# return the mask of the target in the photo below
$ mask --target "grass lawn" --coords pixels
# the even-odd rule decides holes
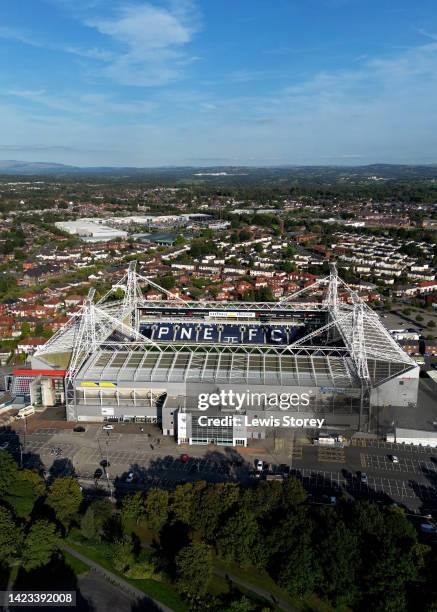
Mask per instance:
[[[76,576],[78,576],[88,571],[89,570],[89,566],[82,562],[82,561],[71,555],[66,551],[62,552],[66,563],[72,570]]]
[[[215,596],[219,596],[225,594],[229,592],[229,585],[226,579],[214,573],[208,585],[208,594]]]
[[[297,610],[304,612],[332,612],[332,607],[327,603],[322,601],[315,595],[308,596],[302,599],[295,597],[291,597],[285,590],[278,586],[268,574],[257,568],[243,568],[232,562],[229,562],[219,558],[214,558],[214,566],[228,573],[240,578],[249,585],[263,589],[278,598],[284,601]],[[242,586],[241,590],[244,590]]]
[[[170,584],[150,579],[134,579],[128,578],[116,570],[112,565],[110,558],[110,545],[104,543],[86,544],[80,541],[80,537],[73,532],[68,536],[66,541],[70,546],[101,565],[108,570],[122,578],[151,597],[156,599],[170,608],[175,612],[187,612],[187,607]]]
[[[146,546],[151,546],[153,543],[153,541],[159,539],[156,533],[147,527],[145,521],[140,521],[138,524],[134,521],[128,521],[125,530],[128,532],[132,532],[137,535],[142,543]]]

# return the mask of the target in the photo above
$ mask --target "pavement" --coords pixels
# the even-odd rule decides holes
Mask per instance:
[[[91,610],[97,612],[105,612],[111,608],[117,610],[117,612],[131,612],[133,603],[137,600],[132,597],[112,584],[104,577],[96,572],[91,571],[81,574],[78,578],[78,589],[86,602],[85,610]]]
[[[269,592],[252,582],[247,582],[240,577],[220,569],[219,567],[214,569],[215,574],[220,576],[253,593],[264,599],[271,604],[274,604],[274,609],[283,610],[287,612],[296,612],[296,608],[293,607],[286,601],[273,595]]]
[[[64,548],[69,554],[78,559],[90,567],[92,571],[97,573],[113,586],[112,588],[97,588],[91,595],[89,603],[94,604],[96,612],[105,612],[109,609],[119,610],[132,610],[132,603],[136,604],[135,610],[159,610],[163,612],[173,612],[170,608],[150,597],[146,596],[144,592],[138,589],[127,581],[113,573],[99,564],[65,543]],[[117,594],[114,598],[108,600],[111,590]],[[99,581],[90,581],[93,587],[98,587]],[[122,608],[117,607],[117,601],[120,601]],[[86,597],[86,593],[81,589],[82,596]],[[84,586],[89,586],[86,582]]]
[[[157,426],[147,425],[141,434],[137,425],[124,430],[124,424],[116,425],[113,431],[104,433],[98,424],[87,424],[85,433],[76,433],[71,429],[57,429],[53,427],[30,428],[33,433],[25,432],[20,422],[17,430],[0,430],[0,442],[8,441],[10,450],[23,465],[36,467],[45,472],[47,477],[75,473],[84,487],[117,494],[128,490],[145,489],[155,486],[171,488],[180,483],[202,479],[212,482],[234,481],[248,484],[253,478],[254,460],[261,458],[273,467],[283,464],[288,465],[293,473],[316,498],[329,494],[345,493],[354,497],[372,499],[390,499],[413,511],[431,507],[437,509],[437,449],[404,445],[393,445],[377,439],[352,440],[353,445],[342,448],[316,446],[294,439],[280,450],[275,450],[270,440],[262,440],[262,446],[246,449],[240,455],[239,449],[217,446],[179,447],[172,438],[162,436]],[[367,485],[361,482],[360,471],[368,475]],[[399,463],[393,463],[390,458],[393,453],[399,457]],[[183,453],[190,455],[187,462],[180,461]],[[133,482],[127,482],[129,472],[134,474]],[[107,467],[101,465],[101,461],[110,463]]]

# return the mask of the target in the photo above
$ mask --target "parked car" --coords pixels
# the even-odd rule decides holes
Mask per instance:
[[[128,483],[132,483],[134,479],[134,474],[133,472],[129,472],[125,480],[127,484]]]
[[[86,431],[85,427],[81,426],[76,426],[75,428],[74,426],[73,432],[80,433],[84,432]]]
[[[264,468],[264,464],[263,460],[258,459],[257,461],[256,459],[255,465],[257,472],[262,472]]]
[[[279,473],[285,478],[287,478],[290,474],[290,466],[286,464],[280,464],[278,469],[278,473]]]
[[[399,463],[399,458],[395,455],[390,455],[389,457],[392,463]]]
[[[424,533],[433,533],[431,534],[437,533],[437,529],[436,525],[430,522],[425,522],[427,523],[421,523],[420,526],[420,530]]]
[[[110,424],[107,424],[102,426],[102,429],[106,431],[109,431],[114,429],[114,426]]]
[[[365,472],[361,472],[360,475],[360,480],[362,484],[368,484],[368,477],[366,473]]]

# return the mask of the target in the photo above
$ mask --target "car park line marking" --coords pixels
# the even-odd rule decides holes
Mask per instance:
[[[303,446],[300,444],[296,445],[293,445],[293,446],[291,450],[291,458],[296,459],[302,459],[303,451]]]
[[[369,448],[373,447],[376,448],[387,449],[388,454],[396,454],[396,451],[403,452],[407,452],[413,454],[420,454],[437,455],[437,449],[429,446],[425,446],[409,444],[395,443],[387,442],[383,440],[373,440],[357,438],[351,438],[351,446],[359,446]]]
[[[318,461],[323,462],[334,462],[345,463],[345,453],[343,449],[338,449],[318,448]]]

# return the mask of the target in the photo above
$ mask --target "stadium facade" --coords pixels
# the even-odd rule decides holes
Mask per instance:
[[[281,418],[286,414],[297,419],[323,419],[326,427],[334,432],[376,430],[380,412],[388,408],[417,406],[419,367],[398,345],[373,311],[339,278],[334,266],[329,276],[277,302],[270,303],[187,301],[175,296],[136,272],[136,265],[133,261],[122,280],[100,301],[94,303],[94,289],[90,291],[80,311],[32,357],[30,369],[16,371],[13,381],[13,392],[29,392],[33,404],[48,405],[65,402],[67,420],[82,422],[155,422],[160,424],[164,435],[175,436],[179,443],[245,446],[250,439],[285,435],[284,428],[252,425],[258,420]],[[161,292],[164,299],[152,302],[144,299],[141,286],[152,286]],[[271,399],[278,395],[291,399],[286,408]],[[113,291],[124,289],[124,300],[111,300]],[[206,407],[198,400],[212,397],[216,400]],[[227,400],[236,395],[240,398],[238,406]]]

